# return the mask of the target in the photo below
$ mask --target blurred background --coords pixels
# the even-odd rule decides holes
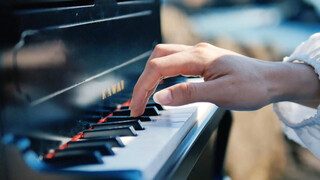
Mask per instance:
[[[298,45],[309,38],[313,33],[320,32],[320,0],[315,0],[164,0],[161,13],[163,39],[165,43],[175,43],[193,45],[200,42],[207,42],[219,47],[229,49],[248,56],[268,61],[282,61],[283,57],[289,56]],[[234,121],[228,146],[226,165],[227,175],[234,180],[297,180],[304,179],[313,180],[320,179],[320,160],[307,150],[286,138],[282,132],[282,125],[272,111],[272,106],[270,105],[256,111],[244,112],[233,111]],[[205,175],[199,171],[193,179],[206,179]]]

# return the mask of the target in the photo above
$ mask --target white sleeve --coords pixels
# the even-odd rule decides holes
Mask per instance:
[[[311,108],[298,104],[290,102],[280,102],[274,104],[274,111],[283,123],[283,129],[288,138],[293,140],[305,147],[309,149],[314,154],[320,159],[320,106],[316,109]],[[318,75],[320,80],[320,33],[318,33],[313,35],[306,41],[297,47],[293,53],[289,57],[285,57],[284,60],[286,62],[300,62],[308,64],[312,66]]]

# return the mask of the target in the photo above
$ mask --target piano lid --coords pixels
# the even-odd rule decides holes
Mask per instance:
[[[51,131],[56,134],[63,127],[70,127],[80,122],[83,113],[102,104],[120,103],[119,96],[128,99],[132,89],[148,58],[155,44],[161,42],[159,11],[159,2],[151,0],[136,1],[94,0],[85,1],[57,0],[42,1],[44,0],[12,1],[2,1],[1,19],[1,35],[6,38],[1,39],[1,117],[4,129],[4,133],[9,132],[32,132],[32,130]],[[69,132],[64,135],[70,136],[73,132]]]

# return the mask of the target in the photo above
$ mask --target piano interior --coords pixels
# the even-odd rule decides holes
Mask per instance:
[[[155,45],[161,42],[159,0],[6,0],[1,2],[1,46],[1,121],[0,132],[1,136],[0,173],[1,179],[131,179],[165,179],[186,178],[193,167],[212,133],[217,131],[220,120],[228,115],[226,111],[208,103],[197,103],[179,107],[165,107],[150,101],[142,117],[134,118],[130,117],[129,105],[133,87]],[[218,159],[215,166],[217,172],[221,170],[229,124],[223,132],[220,148],[216,152]],[[189,79],[182,77],[167,79],[158,88],[163,88]]]

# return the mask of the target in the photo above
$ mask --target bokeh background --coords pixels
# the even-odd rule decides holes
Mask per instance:
[[[300,43],[308,39],[310,35],[320,31],[320,0],[164,0],[162,4],[161,17],[163,39],[165,43],[174,43],[194,45],[200,42],[207,42],[219,47],[229,49],[248,56],[268,61],[282,61],[283,57],[289,56]],[[283,133],[281,123],[274,114],[270,105],[256,111],[245,112],[233,111],[234,121],[228,146],[226,165],[227,175],[234,180],[298,180],[302,179],[315,180],[320,180],[320,160],[307,150],[286,138]],[[193,178],[202,179],[207,178],[199,173]]]

